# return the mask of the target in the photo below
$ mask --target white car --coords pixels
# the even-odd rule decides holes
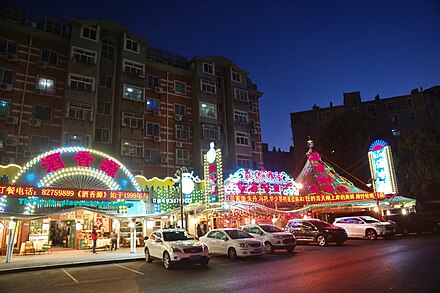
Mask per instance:
[[[166,269],[172,269],[175,264],[180,263],[197,263],[204,267],[206,267],[210,259],[208,246],[196,240],[184,230],[180,229],[161,229],[152,233],[150,237],[145,242],[145,247],[144,249],[146,261],[150,263],[154,259],[159,259],[163,261],[163,264]]]
[[[232,259],[236,259],[237,257],[260,256],[266,253],[265,247],[262,241],[256,239],[248,233],[240,229],[234,228],[225,228],[221,229],[215,229],[210,231],[204,236],[200,237],[200,241],[209,246],[210,253],[216,254],[227,255]]]
[[[274,250],[283,249],[288,251],[286,252],[292,252],[296,245],[296,240],[293,234],[282,230],[278,227],[274,225],[270,224],[256,224],[254,225],[246,225],[240,228],[242,229],[250,234],[257,239],[261,240],[264,243],[267,253],[270,254],[274,252]]]
[[[379,236],[388,237],[392,237],[396,232],[394,225],[393,225],[388,222],[382,222],[372,217],[368,216],[356,216],[352,217],[346,217],[336,218],[332,225],[337,226],[344,228],[346,230],[348,237],[366,237],[371,240],[375,240]]]

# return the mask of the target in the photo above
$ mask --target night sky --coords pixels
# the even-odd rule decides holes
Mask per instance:
[[[46,15],[66,20],[70,17],[81,19],[105,19],[117,22],[150,41],[150,45],[191,58],[195,56],[224,56],[249,73],[252,80],[264,94],[260,102],[263,141],[287,151],[292,143],[289,113],[308,110],[315,104],[322,107],[328,107],[331,100],[335,106],[342,104],[343,92],[360,91],[362,100],[372,100],[376,94],[387,97],[409,94],[413,88],[427,88],[440,84],[440,0],[358,1],[354,0],[338,1],[274,1],[239,0],[171,1],[112,1],[17,0],[8,2],[23,10],[28,18],[39,21]]]

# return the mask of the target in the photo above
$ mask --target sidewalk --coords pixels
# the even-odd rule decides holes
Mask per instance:
[[[141,260],[144,259],[143,248],[138,246],[136,249],[136,253],[130,253],[130,248],[121,248],[116,251],[106,251],[98,250],[96,255],[89,250],[79,250],[56,248],[53,249],[52,253],[48,253],[31,255],[13,255],[10,263],[5,262],[7,256],[0,256],[0,274],[42,269],[48,269],[58,267],[63,267],[87,265],[101,264],[117,262]]]

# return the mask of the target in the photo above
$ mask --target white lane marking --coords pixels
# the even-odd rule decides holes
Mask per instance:
[[[79,281],[69,273],[63,268],[61,268],[62,271],[72,279],[75,283],[79,283]]]
[[[117,266],[132,272],[142,275],[144,275],[144,273],[131,269],[115,263],[112,264],[116,266]]]
[[[97,282],[102,282],[114,280],[119,280],[120,278],[115,277],[113,278],[97,279],[85,281],[82,281],[81,284]],[[71,283],[59,283],[61,284],[56,284],[53,286],[57,287],[55,286],[61,286],[72,285]]]

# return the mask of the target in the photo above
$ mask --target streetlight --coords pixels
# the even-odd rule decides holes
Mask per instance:
[[[195,187],[194,183],[200,183],[201,181],[197,176],[195,177],[193,176],[193,172],[190,173],[186,167],[182,166],[177,170],[176,171],[174,175],[173,181],[179,183],[180,206],[181,224],[183,229],[184,228],[183,217],[184,219],[183,206],[183,194],[187,195],[192,193]],[[185,228],[187,228],[186,225]]]

